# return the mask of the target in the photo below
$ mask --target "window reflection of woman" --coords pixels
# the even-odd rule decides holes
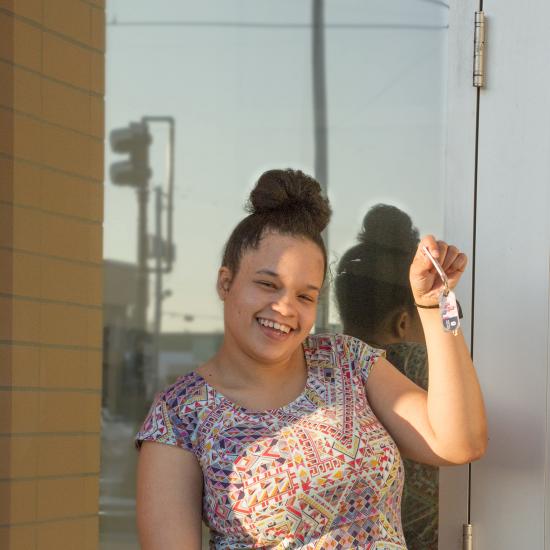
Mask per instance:
[[[385,349],[387,358],[398,370],[423,389],[428,390],[428,375],[427,354],[423,329],[415,304],[409,281],[409,267],[414,257],[420,240],[418,231],[407,214],[394,206],[380,204],[371,208],[365,216],[357,244],[346,251],[339,262],[335,284],[337,301],[344,333],[357,337],[373,346]],[[438,550],[438,468],[405,459],[405,481],[402,505],[402,523],[408,550]]]
[[[262,175],[250,197],[250,214],[237,226],[228,240],[217,280],[217,292],[224,305],[224,342],[215,356],[195,371],[182,377],[158,396],[137,438],[140,446],[137,505],[138,525],[143,550],[200,549],[201,517],[211,529],[212,549],[263,548],[406,548],[400,522],[400,507],[403,476],[401,454],[435,465],[467,462],[482,455],[486,445],[486,425],[481,394],[464,339],[443,333],[436,310],[425,309],[420,315],[430,358],[430,386],[428,394],[401,374],[376,350],[358,339],[341,335],[311,335],[319,294],[325,278],[328,257],[320,233],[329,221],[330,209],[316,181],[300,172],[275,170]],[[431,264],[419,251],[412,262],[410,278],[416,303],[433,305],[442,286]],[[430,236],[422,241],[445,267],[454,288],[467,262],[463,254]]]

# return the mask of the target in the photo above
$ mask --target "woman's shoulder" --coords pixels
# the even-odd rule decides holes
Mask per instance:
[[[202,376],[195,371],[192,371],[179,377],[159,394],[158,398],[166,402],[168,408],[186,408],[186,412],[190,412],[189,408],[206,399],[206,395],[207,391],[206,382]]]
[[[180,377],[173,383],[157,395],[136,437],[136,444],[138,449],[143,441],[152,441],[177,446],[187,450],[193,450],[195,434],[199,421],[199,411],[207,400],[206,382],[194,371]]]
[[[341,364],[342,360],[357,363],[365,362],[372,363],[380,356],[385,356],[385,351],[371,346],[365,342],[353,336],[340,333],[322,333],[309,335],[304,344],[304,348],[306,353],[310,359],[327,359]]]
[[[383,355],[386,352],[382,349],[376,348],[370,345],[356,337],[341,333],[321,333],[317,334],[312,334],[307,337],[304,346],[307,351],[319,351],[332,352],[334,351],[351,355],[363,354],[364,353]]]

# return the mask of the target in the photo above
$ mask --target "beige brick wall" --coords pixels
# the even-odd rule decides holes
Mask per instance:
[[[0,548],[14,550],[90,550],[98,548],[98,504],[102,339],[102,258],[105,2],[101,0],[0,0]]]

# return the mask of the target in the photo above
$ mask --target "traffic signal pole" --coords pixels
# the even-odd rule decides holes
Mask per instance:
[[[137,194],[138,208],[137,237],[137,278],[135,308],[133,314],[133,329],[145,331],[147,326],[148,284],[147,245],[147,217],[149,190],[149,180],[151,176],[151,170],[149,166],[149,148],[152,140],[146,123],[132,123],[127,127],[113,130],[110,135],[111,146],[113,151],[119,153],[127,153],[130,158],[112,164],[110,170],[111,179],[113,184],[135,188]]]
[[[148,182],[141,185],[136,189],[137,193],[138,206],[137,245],[137,278],[136,301],[134,315],[134,327],[145,331],[147,327],[148,287],[149,278],[148,273],[148,235],[147,231],[148,223],[148,209],[149,189]]]
[[[175,249],[173,241],[173,206],[175,151],[175,121],[173,117],[167,116],[146,116],[142,118],[142,123],[164,123],[168,125],[167,190],[167,242],[163,237],[163,211],[164,193],[161,187],[155,187],[155,222],[154,249],[153,254],[155,261],[155,266],[153,270],[155,274],[154,309],[153,320],[153,352],[150,376],[146,383],[147,397],[151,399],[159,389],[160,337],[162,329],[162,308],[163,300],[172,293],[163,290],[163,274],[171,272],[175,256]]]
[[[155,280],[153,328],[154,332],[152,365],[144,368],[143,379],[147,392],[156,391],[158,375],[159,347],[162,313],[162,301],[167,294],[162,289],[162,275],[171,272],[175,256],[175,247],[173,241],[173,210],[175,147],[175,119],[170,116],[144,116],[140,122],[133,122],[126,127],[112,130],[110,136],[111,147],[114,152],[128,154],[128,159],[112,163],[110,171],[112,184],[132,187],[136,190],[138,205],[137,234],[137,278],[135,304],[132,319],[132,327],[141,334],[140,342],[144,347],[147,337],[147,314],[149,302],[149,273],[154,272],[156,276]],[[159,187],[156,191],[156,230],[151,242],[148,232],[148,218],[149,184],[152,172],[149,165],[149,149],[152,139],[149,130],[149,123],[163,123],[168,125],[167,191],[165,194]],[[162,225],[163,195],[167,195],[167,242],[163,238]],[[148,261],[152,255],[155,260],[155,266],[150,268]]]
[[[154,269],[161,269],[163,273],[170,273],[174,259],[173,226],[173,206],[174,184],[175,150],[175,121],[173,117],[169,116],[146,116],[142,118],[142,123],[146,124],[151,123],[163,123],[168,125],[168,147],[167,170],[167,183],[166,181],[168,203],[167,204],[167,250],[166,254],[163,258],[165,265],[159,268],[157,267]]]
[[[152,395],[158,391],[159,375],[160,335],[162,327],[162,303],[164,298],[163,285],[163,269],[162,262],[163,258],[162,251],[162,222],[163,200],[163,190],[159,187],[155,187],[155,234],[157,251],[155,249],[155,270],[154,319],[153,328],[154,334],[153,343],[154,349],[152,370],[150,384]]]

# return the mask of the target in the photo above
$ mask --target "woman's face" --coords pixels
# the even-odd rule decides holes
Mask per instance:
[[[324,276],[324,258],[319,246],[308,239],[268,233],[261,239],[258,249],[249,249],[243,254],[238,272],[235,277],[226,266],[220,269],[218,280],[218,290],[224,303],[225,345],[235,346],[250,357],[261,363],[273,363],[288,360],[299,347],[310,331],[315,321],[317,303]]]

